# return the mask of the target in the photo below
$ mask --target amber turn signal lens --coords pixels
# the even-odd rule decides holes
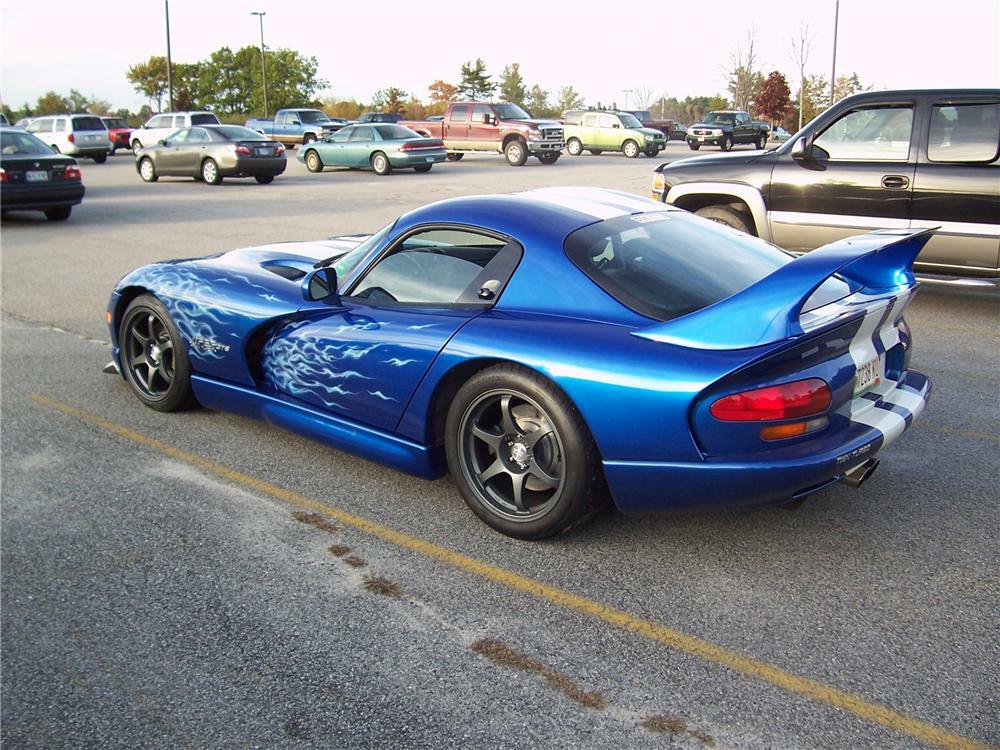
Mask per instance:
[[[109,325],[112,321],[112,315],[111,311],[106,311],[106,321]]]
[[[765,440],[775,440],[804,435],[807,431],[807,422],[797,422],[788,424],[769,426],[762,429],[760,435]]]

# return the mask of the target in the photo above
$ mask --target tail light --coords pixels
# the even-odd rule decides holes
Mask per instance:
[[[275,150],[275,154],[279,156],[285,153],[285,147],[281,144],[279,143],[276,148]]]
[[[826,382],[817,378],[802,380],[743,392],[726,396],[715,401],[710,408],[710,413],[717,419],[724,421],[766,421],[808,417],[818,415],[828,408],[832,400],[832,394]]]
[[[66,167],[64,174],[64,179],[69,180],[80,180],[82,176],[81,172],[77,165],[70,165]]]
[[[75,136],[73,133],[69,133],[67,137],[68,142],[73,143],[75,143]]]
[[[6,170],[0,167],[0,183],[4,184],[8,183],[9,179]]]
[[[246,146],[241,144],[242,145],[237,145],[235,149],[235,153],[248,156],[252,153],[250,149]]]
[[[409,141],[403,144],[399,148],[400,151],[409,151],[430,149],[443,148],[443,142],[438,139],[425,139],[421,141]]]

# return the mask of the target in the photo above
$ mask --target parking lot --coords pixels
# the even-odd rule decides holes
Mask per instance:
[[[508,167],[499,156],[470,156],[423,173],[308,172],[289,152],[288,170],[271,185],[232,179],[215,188],[180,177],[144,184],[124,151],[100,165],[81,163],[88,195],[67,222],[47,222],[41,214],[10,215],[2,224],[2,543],[3,747],[588,748],[979,748],[1000,745],[1000,577],[997,570],[1000,355],[1000,296],[996,289],[924,285],[906,315],[916,340],[912,366],[932,376],[936,390],[920,422],[884,454],[880,468],[859,492],[835,485],[798,507],[634,518],[611,513],[555,541],[525,544],[494,533],[473,516],[448,480],[424,482],[256,422],[203,410],[167,415],[142,407],[119,378],[100,373],[110,356],[103,310],[115,281],[139,264],[250,245],[372,231],[407,209],[452,196],[558,185],[593,185],[648,195],[652,167],[691,153],[674,141],[660,158],[564,157],[554,166]]]

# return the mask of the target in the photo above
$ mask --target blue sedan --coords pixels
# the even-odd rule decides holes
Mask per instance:
[[[305,163],[310,172],[320,172],[326,167],[342,167],[371,170],[380,175],[388,175],[394,169],[412,169],[416,172],[429,172],[434,163],[446,161],[446,153],[443,142],[439,139],[424,137],[406,127],[394,124],[359,124],[343,128],[337,132],[302,147],[297,156],[298,161]]]
[[[498,531],[524,540],[547,537],[584,522],[611,500],[623,512],[778,503],[800,499],[838,480],[860,487],[888,447],[922,411],[931,389],[929,378],[910,368],[911,333],[902,316],[915,288],[912,263],[934,230],[885,230],[844,240],[796,258],[756,238],[657,202],[619,192],[585,188],[551,188],[521,194],[455,198],[414,210],[368,237],[278,244],[141,267],[120,280],[110,299],[108,317],[116,369],[139,399],[154,410],[175,411],[194,404],[256,418],[427,479],[449,471],[471,511]]]

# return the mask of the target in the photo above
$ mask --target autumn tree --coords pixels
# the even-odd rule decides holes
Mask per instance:
[[[134,89],[148,99],[151,105],[155,102],[155,110],[162,110],[162,99],[167,90],[167,59],[163,56],[151,56],[148,60],[136,64],[129,67],[126,73],[126,79],[132,84]]]
[[[753,97],[753,106],[758,115],[766,119],[774,126],[782,122],[792,109],[791,98],[791,93],[785,76],[778,71],[772,71]]]
[[[865,91],[870,90],[871,86],[867,86],[862,83],[857,73],[855,72],[849,76],[843,75],[837,77],[834,87],[834,95],[832,104],[848,96]]]
[[[67,98],[60,95],[53,91],[48,91],[37,100],[34,109],[38,114],[55,114],[72,111],[71,103]]]
[[[469,61],[461,65],[461,81],[459,85],[460,91],[470,99],[474,101],[484,98],[489,98],[496,89],[496,84],[490,80],[491,76],[486,73],[485,63],[481,58],[477,58],[474,63]]]
[[[582,108],[585,103],[583,97],[570,85],[562,87],[559,92],[559,97],[556,103],[556,108],[559,113],[563,112],[567,110]]]
[[[376,92],[372,101],[372,108],[376,110],[398,114],[402,114],[406,109],[406,100],[409,95],[407,92],[397,87],[389,87]]]
[[[532,116],[541,118],[553,116],[548,99],[548,92],[538,84],[534,84],[531,88],[526,103],[526,107]]]
[[[456,100],[459,93],[459,87],[439,79],[427,86],[430,93],[430,99],[433,104],[445,104]]]
[[[513,103],[522,106],[525,104],[528,94],[523,78],[520,72],[519,63],[514,62],[505,67],[501,73],[500,84],[500,97],[502,101]]]

